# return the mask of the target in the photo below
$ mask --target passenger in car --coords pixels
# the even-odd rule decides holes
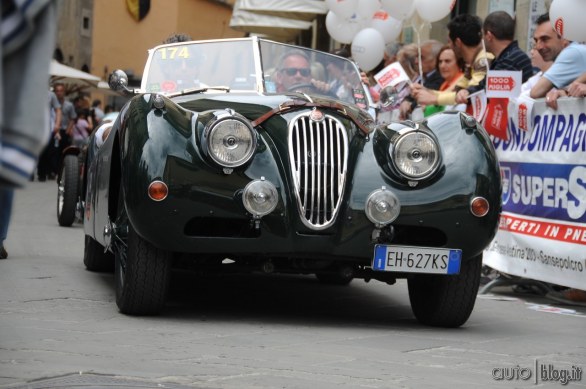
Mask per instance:
[[[173,68],[174,79],[177,81],[177,89],[180,90],[190,88],[194,88],[205,87],[205,85],[200,81],[199,76],[201,66],[203,62],[203,57],[195,55],[191,55],[187,58],[181,58]]]
[[[204,56],[200,51],[197,46],[193,45],[180,47],[173,51],[163,48],[159,49],[161,52],[161,58],[158,59],[164,78],[164,80],[161,84],[162,91],[167,92],[173,92],[193,88],[203,88],[208,86],[199,79],[202,65],[204,61]]]
[[[346,81],[346,76],[344,72],[345,70],[340,66],[344,64],[341,61],[331,60],[327,62],[326,68],[327,68],[329,77],[328,90],[329,93],[334,95],[340,99],[347,102],[353,102],[351,86],[350,87]]]

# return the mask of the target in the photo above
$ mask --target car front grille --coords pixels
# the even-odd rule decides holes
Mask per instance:
[[[333,224],[339,211],[345,185],[347,170],[348,146],[348,139],[346,131],[341,122],[334,118],[326,115],[320,122],[310,119],[311,112],[307,112],[296,117],[289,126],[289,149],[290,161],[295,190],[295,194],[298,204],[301,219],[306,226],[315,230],[324,230]]]

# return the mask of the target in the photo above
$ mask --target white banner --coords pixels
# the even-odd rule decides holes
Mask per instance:
[[[483,89],[474,93],[469,96],[470,104],[472,108],[472,115],[478,122],[482,122],[487,108],[487,100],[486,91]]]
[[[580,289],[586,288],[586,99],[564,98],[558,100],[558,111],[546,107],[543,100],[536,100],[533,106],[530,122],[532,128],[528,131],[519,129],[515,120],[509,120],[508,141],[494,137],[493,142],[499,158],[503,188],[503,211],[497,235],[484,254],[484,263],[504,273]]]
[[[383,69],[381,71],[374,75],[374,78],[377,82],[381,89],[387,86],[394,86],[402,82],[406,82],[410,80],[407,74],[399,62],[395,62],[390,64]]]
[[[489,98],[495,97],[500,98],[515,98],[519,96],[521,92],[522,80],[522,71],[493,70],[489,70],[486,77],[486,96]]]
[[[532,126],[529,119],[533,117],[533,107],[535,100],[529,97],[528,95],[523,94],[516,99],[509,99],[509,104],[508,108],[510,119],[512,119],[514,126],[523,131],[532,131]]]

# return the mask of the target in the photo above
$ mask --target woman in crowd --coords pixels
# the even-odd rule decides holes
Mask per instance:
[[[457,84],[464,74],[464,62],[462,58],[458,58],[451,47],[445,44],[440,50],[437,57],[437,65],[438,71],[441,75],[444,81],[439,87],[438,92],[443,91],[454,91]],[[465,110],[465,105],[442,106],[435,104],[429,104],[425,106],[424,112],[424,116],[429,116],[434,113],[446,110]],[[422,101],[417,100],[420,105]]]
[[[438,105],[438,97],[439,92],[450,91],[454,91],[458,82],[463,76],[464,63],[462,57],[458,58],[452,48],[446,45],[440,51],[438,55],[437,64],[440,73],[445,80],[440,87],[438,91],[427,89],[421,89],[414,95],[419,105],[426,107],[424,112],[425,116],[445,110],[451,110],[456,109],[461,110],[465,110],[465,105],[456,105],[444,106]]]

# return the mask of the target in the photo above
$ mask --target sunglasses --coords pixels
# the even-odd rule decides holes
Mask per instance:
[[[298,68],[290,67],[288,68],[283,68],[282,71],[288,76],[295,76],[299,71],[299,73],[302,77],[306,77],[310,76],[310,69],[308,68]]]

